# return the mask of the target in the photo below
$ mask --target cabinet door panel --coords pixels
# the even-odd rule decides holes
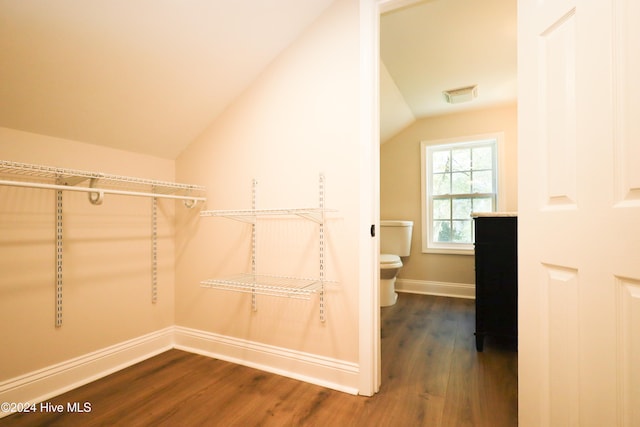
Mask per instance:
[[[476,288],[476,343],[478,351],[483,351],[483,340],[485,335],[503,336],[517,338],[517,217],[480,217],[475,219],[476,240],[475,244]]]

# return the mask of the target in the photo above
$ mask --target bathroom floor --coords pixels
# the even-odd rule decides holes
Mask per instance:
[[[401,293],[396,305],[382,309],[382,386],[379,393],[372,397],[355,396],[230,363],[176,350],[169,351],[89,384],[49,400],[53,404],[72,402],[91,402],[91,413],[42,413],[19,414],[0,419],[0,426],[34,426],[38,425],[91,426],[95,425],[270,426],[440,426],[509,427],[517,425],[517,354],[509,344],[486,340],[484,353],[475,352],[474,325],[474,301]]]
[[[391,395],[402,401],[403,410],[399,425],[450,426],[517,426],[517,353],[514,343],[486,337],[484,352],[478,353],[475,348],[475,300],[400,293],[397,304],[381,309],[382,337],[382,385],[379,395],[382,400],[391,400],[384,395]]]

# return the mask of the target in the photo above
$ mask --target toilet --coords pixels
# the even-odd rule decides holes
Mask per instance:
[[[403,265],[401,257],[406,257],[410,255],[413,221],[395,220],[380,220],[380,307],[390,306],[396,303],[398,296],[395,290],[395,285],[396,277],[400,269]]]

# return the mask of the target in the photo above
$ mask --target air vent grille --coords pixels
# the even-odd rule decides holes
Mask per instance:
[[[463,87],[444,91],[443,93],[447,102],[451,104],[455,104],[460,103],[467,102],[471,101],[477,97],[477,85],[473,85],[471,86]]]

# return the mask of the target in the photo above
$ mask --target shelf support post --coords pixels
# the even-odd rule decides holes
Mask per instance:
[[[62,313],[63,291],[63,192],[59,189],[56,193],[56,272],[56,289],[55,293],[56,303],[56,312],[55,327],[62,327]]]
[[[319,298],[320,312],[320,318],[321,322],[325,322],[324,292],[324,218],[324,175],[320,173],[319,184],[319,203],[321,219],[319,226],[319,277],[321,285]]]
[[[151,250],[152,254],[151,277],[151,302],[155,304],[157,301],[157,198],[153,196],[152,200],[151,225]]]
[[[251,253],[251,266],[253,279],[255,283],[257,270],[256,265],[256,228],[257,222],[254,220],[251,224],[252,230]],[[253,178],[252,185],[252,209],[255,213],[256,206],[256,202],[257,180]],[[254,312],[257,311],[256,295],[256,289],[255,284],[252,289],[252,309]]]

